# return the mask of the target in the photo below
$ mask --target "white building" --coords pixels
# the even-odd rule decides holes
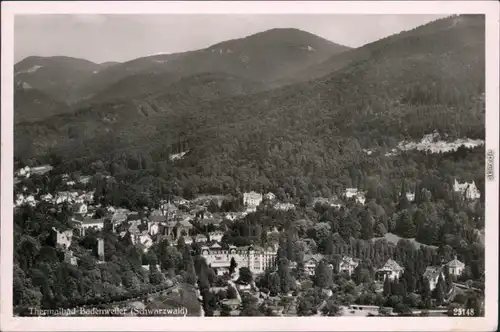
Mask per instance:
[[[265,272],[266,268],[274,267],[276,258],[276,251],[272,250],[254,250],[254,247],[250,246],[247,248],[237,248],[234,246],[230,246],[228,250],[223,250],[219,248],[214,248],[202,247],[202,255],[205,259],[208,265],[215,269],[219,275],[220,275],[229,270],[232,257],[237,264],[237,269],[244,267],[249,268],[252,273],[257,274]]]
[[[444,275],[441,267],[433,267],[429,266],[431,267],[427,267],[425,273],[424,271],[423,277],[429,282],[430,290],[433,291],[436,287],[440,276],[444,277]]]
[[[346,256],[345,255],[339,263],[338,270],[341,273],[346,273],[350,276],[353,272],[355,268],[359,265],[359,262],[354,260],[350,257]]]
[[[361,204],[364,205],[366,200],[365,195],[361,193],[358,193],[356,196],[356,202]]]
[[[464,195],[466,199],[471,200],[479,199],[480,197],[480,193],[477,187],[476,186],[474,180],[470,183],[464,182],[466,183],[460,183],[455,179],[454,183],[453,188],[455,192],[459,192]]]
[[[264,195],[265,199],[271,201],[275,199],[276,198],[275,194],[271,193],[273,192],[268,192],[268,193]]]
[[[257,207],[262,202],[263,198],[262,194],[252,191],[253,192],[245,193],[243,195],[243,201],[244,205],[248,207],[253,208]]]
[[[72,242],[73,232],[72,230],[68,230],[61,232],[60,232],[55,228],[53,226],[52,231],[54,232],[55,236],[56,244],[66,249],[70,247]]]
[[[459,276],[462,274],[465,267],[465,264],[459,261],[456,256],[455,256],[453,260],[447,263],[446,266],[450,275]]]
[[[49,193],[45,194],[47,195],[42,195],[41,197],[41,201],[42,200],[46,202],[51,202],[53,200],[53,196]]]
[[[18,176],[27,177],[31,176],[30,175],[30,168],[29,166],[25,166],[25,167],[18,170],[17,173]]]
[[[77,204],[75,213],[80,214],[87,214],[88,212],[88,206],[84,203],[81,203]]]
[[[276,210],[280,210],[284,211],[293,210],[295,209],[295,205],[290,203],[283,203],[279,202],[275,204],[274,207]]]
[[[391,279],[389,280],[399,279],[403,272],[404,272],[404,268],[401,267],[398,263],[391,259],[389,259],[382,268],[377,270],[376,273],[378,276],[379,280],[384,280],[387,278]]]
[[[406,193],[406,197],[408,201],[409,202],[413,202],[415,199],[415,193],[409,192]]]
[[[345,194],[346,198],[349,198],[347,199],[354,197],[358,195],[358,189],[356,188],[346,188],[345,190]]]
[[[220,231],[216,231],[212,232],[209,232],[209,237],[210,241],[214,241],[221,242],[222,239],[224,235],[224,233]]]
[[[312,255],[305,255],[304,258],[304,271],[310,276],[314,276],[317,265],[324,259],[323,255],[319,254],[316,254]]]
[[[196,235],[194,239],[196,243],[204,243],[208,241],[207,235],[206,237],[204,234],[199,234],[197,235]]]

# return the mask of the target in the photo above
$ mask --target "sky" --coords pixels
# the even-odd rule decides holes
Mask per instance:
[[[40,14],[36,15],[16,15],[14,26],[14,50],[16,63],[27,56],[67,56],[86,59],[98,63],[109,61],[126,61],[145,56],[161,53],[174,53],[204,48],[225,40],[240,38],[274,28],[297,28],[314,34],[340,44],[352,47],[358,47],[404,30],[409,30],[444,16],[445,15],[370,15],[352,14],[348,15],[330,14],[306,14],[230,15],[160,14],[156,15],[148,14],[111,15],[81,14],[76,15],[66,14]]]

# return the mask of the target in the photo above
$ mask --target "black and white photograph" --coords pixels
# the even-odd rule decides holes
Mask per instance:
[[[154,326],[153,330],[362,330],[392,330],[425,329],[463,331],[495,330],[498,325],[498,116],[498,2],[480,2],[447,2],[405,4],[374,2],[351,5],[340,2],[308,3],[280,2],[274,8],[261,2],[221,3],[205,4],[118,2],[101,6],[96,2],[8,3],[2,9],[2,280],[2,331],[105,330],[116,322],[122,331]]]

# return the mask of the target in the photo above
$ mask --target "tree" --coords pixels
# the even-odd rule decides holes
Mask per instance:
[[[253,277],[251,272],[249,268],[247,267],[241,267],[239,270],[239,282],[241,282],[245,284],[249,284],[253,281]]]
[[[442,305],[444,303],[446,294],[446,289],[445,282],[441,274],[438,279],[438,281],[435,290],[434,289],[436,296],[436,301],[438,305]]]
[[[366,210],[362,218],[360,223],[361,225],[361,238],[365,240],[369,240],[369,239],[373,238],[373,228],[374,220],[372,214],[370,210]]]
[[[316,268],[315,275],[315,285],[316,287],[325,288],[330,288],[333,284],[333,272],[332,270],[324,260],[321,260]]]
[[[273,272],[268,275],[268,287],[270,292],[272,296],[276,296],[280,292],[281,288],[281,284],[279,275],[277,273]]]
[[[237,266],[237,264],[234,258],[235,257],[232,257],[230,262],[229,273],[231,276],[234,273]]]
[[[341,314],[342,310],[340,306],[338,304],[331,300],[329,300],[325,303],[327,304],[321,310],[323,315],[326,316],[338,316]]]
[[[237,291],[233,286],[229,286],[227,290],[227,298],[230,299],[236,299],[237,297]]]
[[[384,296],[388,296],[392,294],[391,287],[391,282],[389,278],[390,277],[386,277],[384,281],[383,290],[383,294]]]
[[[151,284],[156,285],[160,284],[164,281],[164,277],[162,273],[157,269],[156,265],[150,265],[149,274],[149,280]]]
[[[280,280],[280,286],[281,292],[285,293],[289,292],[292,286],[292,278],[289,267],[287,259],[281,259],[278,263],[278,273]]]
[[[414,238],[416,235],[416,228],[411,215],[407,210],[404,210],[400,215],[398,220],[397,222],[396,229],[399,235],[406,238]]]

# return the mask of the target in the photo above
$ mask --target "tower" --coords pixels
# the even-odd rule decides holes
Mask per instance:
[[[104,239],[100,238],[98,240],[98,257],[100,261],[104,261],[105,260],[104,251]]]
[[[254,265],[254,254],[255,254],[253,246],[250,246],[248,249],[248,267],[250,271],[250,272],[254,273],[255,268]]]

